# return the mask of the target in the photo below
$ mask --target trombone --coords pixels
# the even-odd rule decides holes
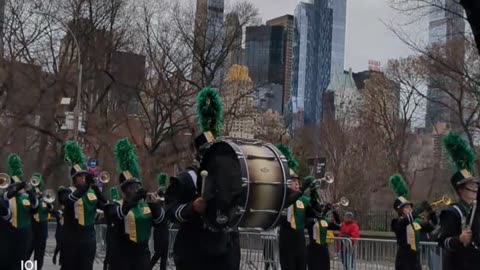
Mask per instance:
[[[52,204],[55,200],[56,199],[55,192],[53,189],[48,189],[43,192],[43,201],[48,204]]]
[[[8,174],[4,173],[0,173],[0,189],[4,189],[8,188],[8,187],[11,183],[11,178]]]

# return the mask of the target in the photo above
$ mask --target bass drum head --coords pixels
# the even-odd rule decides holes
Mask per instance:
[[[238,209],[242,202],[245,194],[242,184],[241,166],[235,151],[227,142],[216,142],[207,149],[203,156],[200,168],[201,171],[206,170],[208,174],[205,185],[203,196],[207,203],[207,207],[205,217],[207,225],[215,229],[222,229],[233,226],[238,222],[240,215]]]

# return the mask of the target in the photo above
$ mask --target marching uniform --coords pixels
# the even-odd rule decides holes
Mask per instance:
[[[45,251],[47,238],[48,238],[48,218],[50,213],[53,212],[53,206],[46,203],[40,196],[38,211],[32,217],[32,229],[33,235],[32,246],[29,252],[29,258],[34,253],[34,260],[37,261],[37,266],[39,270],[42,269],[44,260]],[[39,181],[39,185],[37,189],[38,194],[43,187],[43,181],[39,173],[35,173],[34,175]]]
[[[409,193],[408,188],[403,178],[398,174],[392,176],[389,180],[390,188],[396,193],[397,197],[394,202],[393,207],[398,212],[398,217],[393,219],[391,222],[391,229],[395,234],[398,248],[396,256],[395,267],[396,270],[421,270],[420,259],[420,233],[423,232],[427,233],[433,231],[433,227],[427,222],[423,222],[421,219],[417,218],[417,214],[413,213],[412,209],[413,205],[408,199]]]
[[[150,260],[149,241],[151,234],[152,227],[157,226],[163,222],[166,214],[158,201],[145,201],[146,191],[141,188],[140,173],[133,147],[127,139],[121,139],[115,146],[115,154],[118,167],[122,170],[119,180],[121,189],[125,195],[125,199],[121,201],[116,201],[108,206],[106,212],[107,217],[114,225],[111,234],[111,269],[120,270],[150,270]]]
[[[307,247],[308,269],[330,269],[330,257],[327,236],[329,230],[340,230],[340,225],[336,223],[330,218],[326,216],[326,210],[323,214],[321,206],[315,208],[321,211],[313,211],[314,207],[312,205],[309,216],[313,216],[314,218],[309,219],[309,224],[308,229],[309,237],[310,241]],[[334,220],[340,220],[338,213],[335,210],[333,213],[334,216]],[[312,203],[314,205],[318,203]]]
[[[52,259],[53,264],[57,264],[57,256],[58,258],[58,264],[62,266],[63,258],[63,254],[61,251],[63,237],[62,233],[62,229],[64,221],[63,216],[63,211],[61,210],[55,210],[53,214],[56,220],[56,227],[55,236],[56,244],[54,252]],[[60,254],[59,258],[58,254]]]
[[[201,215],[193,210],[193,201],[199,197],[201,186],[201,179],[194,168],[190,168],[176,176],[171,178],[171,183],[166,192],[166,208],[167,216],[172,222],[180,224],[173,249],[175,265],[177,270],[224,270],[231,267],[237,267],[231,259],[236,257],[234,253],[238,252],[237,242],[235,241],[235,233],[219,232],[213,232],[205,228]]]
[[[25,182],[20,182],[23,175],[21,161],[19,157],[15,155],[10,155],[8,159],[9,172],[14,182],[7,190],[4,194],[4,200],[8,202],[10,213],[7,223],[3,223],[0,230],[5,231],[6,237],[6,241],[1,245],[5,247],[0,249],[0,256],[6,256],[1,259],[0,269],[12,270],[21,269],[21,261],[28,259],[32,238],[31,215],[37,212],[38,206],[38,201],[32,188],[26,191],[27,185]]]
[[[468,221],[473,207],[462,201],[460,201],[451,205],[440,213],[440,220],[441,232],[439,238],[439,244],[444,249],[443,264],[445,270],[469,270],[480,269],[480,250],[476,249],[471,245],[466,247],[460,242],[459,237]]]
[[[84,164],[82,150],[75,142],[69,141],[65,147],[65,160],[72,162],[71,173],[71,177],[75,184],[77,178],[85,176],[85,183],[75,187],[73,186],[59,190],[59,201],[64,207],[64,223],[62,229],[63,237],[61,253],[63,253],[62,270],[92,270],[96,251],[95,217],[98,209],[104,209],[105,200],[97,187],[93,185],[94,181],[93,175],[88,173]]]
[[[169,237],[169,224],[167,220],[158,225],[154,227],[153,237],[154,245],[154,254],[151,259],[150,266],[152,270],[160,258],[161,259],[160,266],[160,270],[166,270],[168,257]],[[168,186],[168,175],[165,173],[160,173],[157,178],[157,183],[159,187],[157,193],[163,206],[165,199],[165,191]]]
[[[306,269],[306,252],[305,248],[306,244],[305,237],[305,225],[307,218],[307,209],[310,205],[310,198],[303,196],[303,192],[291,193],[287,202],[291,204],[287,209],[287,215],[280,224],[279,239],[279,250],[281,269],[284,270],[302,270]]]
[[[110,215],[107,213],[105,216],[106,228],[106,233],[105,237],[106,241],[106,249],[105,256],[103,264],[103,268],[104,270],[111,269],[112,257],[112,244],[114,235],[113,231],[115,230],[113,220],[110,219]],[[105,205],[105,209],[109,209],[116,204],[116,202],[120,201],[120,196],[117,187],[111,187],[110,192],[111,200]]]
[[[454,133],[450,133],[443,139],[443,145],[453,160],[455,172],[449,181],[460,197],[460,200],[441,212],[440,217],[440,230],[438,236],[438,243],[443,249],[443,264],[444,270],[475,270],[480,269],[480,249],[476,248],[473,244],[464,245],[460,240],[460,236],[462,232],[469,225],[473,211],[473,205],[465,201],[470,200],[474,197],[479,198],[478,189],[480,182],[472,173],[475,162],[475,157],[474,153],[460,136]],[[472,189],[473,185],[477,187],[477,191]]]

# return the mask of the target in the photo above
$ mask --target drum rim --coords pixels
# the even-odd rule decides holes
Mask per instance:
[[[279,220],[282,215],[282,211],[281,211],[284,207],[286,200],[287,191],[286,186],[287,182],[285,169],[283,165],[282,158],[283,154],[281,155],[277,152],[278,150],[274,145],[269,143],[265,143],[265,146],[271,150],[275,155],[276,156],[282,170],[282,174],[284,185],[283,191],[284,191],[281,208],[274,222],[267,230],[269,230],[275,227]]]

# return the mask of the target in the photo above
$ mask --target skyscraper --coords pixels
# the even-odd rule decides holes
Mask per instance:
[[[465,20],[457,14],[463,14],[463,7],[455,0],[438,0],[443,8],[434,7],[430,15],[429,22],[429,42],[431,45],[438,44],[445,44],[459,39],[463,39],[465,31]],[[446,82],[447,78],[443,78],[431,77],[427,92],[427,103],[425,124],[427,131],[431,132],[438,123],[446,123],[450,125],[455,124],[456,120],[450,109],[442,104],[451,104],[452,100],[448,94],[444,91],[440,90],[438,86],[435,86],[436,83]]]
[[[322,118],[322,103],[323,94],[330,82],[332,53],[332,37],[333,11],[329,6],[329,0],[312,0],[312,3],[299,3],[295,11],[295,19],[294,28],[295,34],[293,52],[292,89],[292,100],[293,128],[299,128],[304,124],[319,123]]]
[[[204,84],[215,87],[219,86],[222,80],[223,69],[213,69],[213,68],[217,63],[216,59],[222,51],[222,45],[225,33],[224,20],[224,0],[197,0],[195,19],[194,40],[193,48],[194,52],[193,62],[192,79],[200,85]],[[210,73],[212,69],[214,70],[214,74]],[[209,65],[211,67],[205,67],[205,65]]]
[[[283,51],[283,63],[284,67],[283,74],[284,72],[283,85],[283,97],[282,112],[285,113],[289,102],[291,98],[291,91],[292,69],[293,46],[294,36],[294,19],[293,15],[285,15],[280,17],[272,19],[266,22],[267,25],[272,26],[283,26],[284,30],[284,36],[283,40],[284,46]]]
[[[332,38],[332,49],[331,72],[332,76],[338,76],[343,77],[344,71],[345,47],[346,25],[346,20],[347,0],[330,0],[330,7],[333,11]]]
[[[284,69],[284,26],[259,26],[247,27],[246,32],[246,42],[245,59],[251,75],[256,87],[256,100],[255,104],[258,109],[263,110],[272,109],[273,111],[282,112],[283,97]]]

